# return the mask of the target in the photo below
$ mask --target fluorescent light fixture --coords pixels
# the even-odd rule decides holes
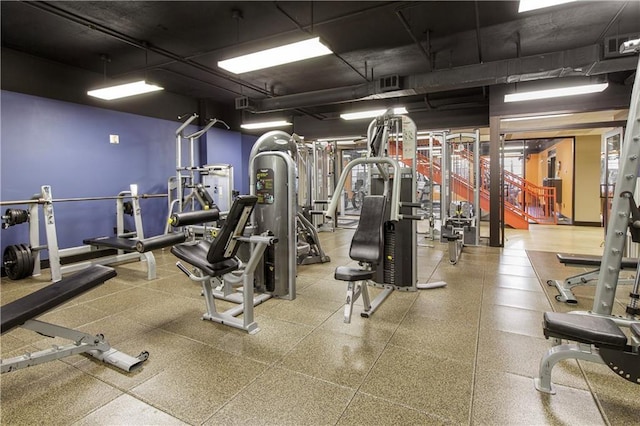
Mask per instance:
[[[143,80],[135,82],[124,84],[88,91],[87,94],[91,96],[106,100],[112,100],[146,93],[163,90],[163,88],[154,84],[150,84]]]
[[[576,0],[521,0],[519,4],[519,8],[518,12],[521,13],[539,9],[558,5],[568,3],[575,1]]]
[[[523,148],[521,145],[517,145],[519,146],[508,146],[504,147],[503,151],[515,151],[522,150]],[[528,146],[524,146],[524,150],[525,149],[528,149]]]
[[[570,113],[566,113],[562,114],[553,114],[549,115],[531,116],[521,117],[509,118],[501,119],[501,122],[511,122],[520,121],[531,120],[544,119],[553,118],[564,117],[572,115],[574,115]]]
[[[258,122],[241,124],[241,128],[248,129],[258,129],[271,128],[289,126],[293,124],[284,120],[277,120],[279,121]]]
[[[343,141],[338,141],[336,142],[338,146],[349,145],[355,145],[355,141],[353,140],[341,140]]]
[[[598,84],[593,84],[568,87],[553,89],[542,90],[509,94],[505,95],[504,100],[505,103],[522,101],[543,99],[584,94],[600,92],[604,91],[608,87],[608,83],[602,83]]]
[[[314,38],[281,46],[217,62],[219,67],[232,73],[237,74],[248,72],[280,65],[333,53],[327,46],[321,43],[319,37]]]
[[[323,138],[317,139],[318,142],[328,142],[344,140],[349,140],[354,141],[352,140],[360,139],[361,138],[360,134],[355,136],[342,136]]]
[[[389,109],[378,109],[374,110],[370,110],[350,113],[345,113],[340,115],[341,118],[345,120],[353,120],[369,118],[374,118],[384,114]],[[405,107],[394,107],[393,110],[393,114],[399,115],[400,114],[407,114],[407,111]]]

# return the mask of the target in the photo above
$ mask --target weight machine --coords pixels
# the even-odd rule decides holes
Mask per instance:
[[[217,206],[221,211],[225,212],[229,210],[233,199],[233,167],[227,164],[216,164],[200,166],[195,165],[195,152],[196,142],[211,128],[219,122],[229,130],[229,126],[224,122],[215,118],[208,120],[203,128],[185,136],[184,131],[189,124],[199,117],[196,113],[193,113],[179,126],[175,133],[176,137],[176,175],[169,178],[168,183],[168,207],[169,217],[173,212],[196,211],[196,202],[204,210]],[[183,139],[189,140],[189,164],[183,165]],[[177,119],[182,120],[186,116],[181,116]],[[168,224],[165,233],[169,232]]]
[[[629,231],[634,242],[640,242],[640,211],[632,195],[637,186],[640,154],[640,63],[639,59],[633,87],[625,137],[622,149],[620,167],[615,187],[607,230],[601,266],[599,271],[592,311],[564,313],[547,312],[544,316],[544,331],[546,338],[553,338],[553,346],[543,357],[540,362],[539,374],[535,381],[536,390],[547,393],[555,393],[551,383],[552,370],[556,363],[565,359],[576,359],[605,364],[620,376],[636,384],[640,384],[640,268],[638,268],[625,317],[614,316],[612,312],[628,233]],[[620,49],[621,53],[640,53],[640,39],[623,43]],[[620,327],[629,329],[628,335],[622,331]],[[563,344],[563,339],[574,343]]]
[[[371,246],[381,241],[380,268],[376,267],[375,256],[353,252],[353,247],[368,246],[356,241],[360,228],[356,231],[350,253],[351,258],[362,262],[362,268],[338,267],[335,273],[336,279],[348,282],[344,321],[350,323],[354,302],[361,296],[365,304],[365,310],[361,313],[361,317],[370,317],[394,290],[407,291],[435,288],[445,286],[445,282],[422,284],[417,283],[417,248],[416,221],[423,217],[415,214],[413,209],[421,207],[416,201],[416,125],[409,117],[395,114],[389,111],[371,122],[367,130],[368,156],[355,159],[348,163],[342,172],[327,210],[326,215],[331,218],[336,213],[340,197],[335,195],[341,193],[351,170],[359,165],[368,165],[375,166],[375,171],[370,171],[368,178],[370,183],[371,193],[377,198],[370,200],[366,196],[362,205],[379,211],[381,202],[386,213],[382,220],[381,237],[371,239]],[[360,220],[378,223],[380,211],[370,212],[362,209]],[[367,287],[370,283],[383,289],[374,300],[370,302]],[[370,233],[365,231],[363,238],[368,241]]]
[[[480,190],[479,186],[480,178],[480,141],[479,130],[473,133],[445,134],[445,141],[442,146],[442,156],[441,167],[443,187],[441,195],[441,206],[446,209],[441,230],[441,241],[448,243],[449,260],[452,265],[457,263],[465,245],[478,245],[480,238],[480,208]]]

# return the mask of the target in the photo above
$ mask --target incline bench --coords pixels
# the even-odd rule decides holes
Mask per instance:
[[[85,353],[128,372],[134,371],[142,366],[143,362],[147,360],[149,353],[143,352],[136,358],[113,349],[102,335],[92,335],[75,330],[37,320],[36,317],[100,285],[117,275],[114,269],[100,265],[94,265],[73,275],[5,305],[1,309],[1,333],[3,334],[17,327],[21,327],[51,338],[60,337],[74,342],[65,346],[53,346],[52,348],[7,359],[0,360],[1,373],[4,373],[62,358],[72,355]]]
[[[547,280],[548,286],[555,286],[559,294],[555,297],[557,301],[569,304],[577,304],[578,302],[572,290],[576,286],[596,285],[602,260],[601,256],[584,255],[578,254],[557,253],[556,256],[559,262],[565,265],[590,266],[597,268],[593,270],[575,275],[562,280]],[[638,259],[625,257],[620,260],[620,269],[636,269],[638,264]],[[632,284],[633,280],[624,279],[620,279],[618,284]]]
[[[540,392],[555,394],[551,384],[551,375],[554,365],[561,360],[574,358],[599,363],[604,363],[620,376],[633,383],[640,384],[640,322],[633,322],[629,324],[631,335],[629,340],[625,334],[611,318],[591,315],[585,315],[565,313],[545,312],[543,323],[545,337],[556,339],[556,345],[552,347],[542,359],[540,363],[539,377],[535,378],[535,386]],[[561,340],[568,340],[577,343],[561,344]]]

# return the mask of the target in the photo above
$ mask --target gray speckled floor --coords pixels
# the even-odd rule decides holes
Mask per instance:
[[[447,288],[393,293],[370,319],[360,318],[357,305],[350,325],[342,323],[345,284],[332,279],[335,267],[347,264],[351,229],[320,234],[332,263],[299,267],[296,300],[270,300],[254,309],[261,331],[254,335],[199,319],[205,308],[199,288],[173,266],[175,259],[166,251],[157,251],[158,279],[149,282],[140,263],[116,266],[118,277],[45,315],[41,319],[88,332],[105,334],[113,346],[132,355],[147,349],[151,355],[141,372],[125,374],[80,355],[1,375],[1,424],[195,424],[341,425],[364,424],[562,425],[640,424],[640,388],[617,377],[604,366],[571,360],[561,363],[553,372],[558,394],[551,396],[538,393],[532,386],[540,358],[550,345],[542,335],[541,320],[544,310],[568,310],[555,301],[543,281],[573,275],[576,271],[537,255],[533,267],[525,249],[594,253],[603,230],[567,227],[534,227],[527,233],[513,233],[504,248],[466,247],[457,266],[448,264],[446,246],[436,242],[433,248],[419,247],[419,281],[447,281]],[[0,339],[2,358],[48,347],[55,342],[26,330],[14,329]],[[44,286],[49,278],[46,270],[42,277],[13,282],[3,279],[1,286],[2,305]],[[580,309],[588,308],[594,291],[585,288],[579,290]],[[556,246],[560,241],[591,242],[591,252],[568,245]]]

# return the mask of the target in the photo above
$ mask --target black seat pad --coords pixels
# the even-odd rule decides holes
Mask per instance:
[[[336,268],[334,276],[336,280],[349,281],[357,281],[368,280],[372,279],[374,275],[374,271],[369,271],[356,268],[352,268],[343,266],[339,266],[341,267]]]
[[[214,276],[220,276],[233,271],[239,268],[239,262],[234,258],[230,258],[212,264],[207,261],[207,256],[211,243],[207,241],[201,240],[194,243],[184,243],[172,247],[171,252],[177,257],[182,260],[203,271],[205,275]]]
[[[600,267],[602,261],[602,257],[600,256],[576,254],[558,253],[557,252],[556,256],[560,263],[571,265],[580,265]],[[633,269],[637,268],[638,258],[633,258],[626,257],[621,259],[621,265],[620,265],[622,269]]]
[[[639,337],[640,337],[640,323],[632,323],[630,327],[633,334],[634,334]]]
[[[614,321],[608,318],[598,317],[587,315],[575,315],[566,313],[544,312],[544,333],[546,337],[551,337],[564,339],[583,343],[592,344],[598,347],[604,347],[614,349],[624,350],[627,340],[626,336],[615,323]]]
[[[1,330],[2,334],[60,305],[116,276],[116,271],[112,268],[100,265],[93,265],[71,276],[7,304],[1,307]]]
[[[83,243],[89,245],[100,247],[100,246],[105,247],[117,249],[127,251],[136,251],[136,244],[138,240],[130,238],[110,237],[105,236],[93,238],[85,239],[84,238]]]

